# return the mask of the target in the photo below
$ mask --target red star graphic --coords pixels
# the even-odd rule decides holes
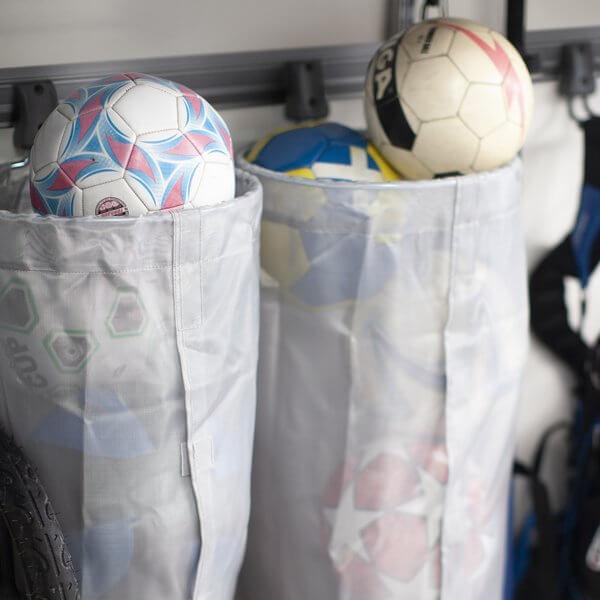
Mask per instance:
[[[483,50],[490,59],[503,79],[502,85],[509,108],[515,98],[519,104],[521,116],[521,129],[524,130],[525,124],[525,103],[520,79],[509,57],[504,49],[494,40],[493,46],[489,44],[472,31],[466,28],[456,24],[440,21],[436,22],[441,26],[450,28],[463,33]]]

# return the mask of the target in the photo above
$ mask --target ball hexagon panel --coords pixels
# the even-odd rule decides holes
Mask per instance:
[[[457,33],[451,46],[448,56],[469,81],[473,82],[501,84],[509,67],[509,57],[493,37],[490,31],[479,28],[474,29],[470,23],[468,28],[462,24],[458,23],[454,25],[448,24],[447,27],[455,27]]]
[[[468,86],[466,79],[447,57],[439,57],[411,63],[407,74],[402,85],[400,92],[401,99],[410,107],[421,121],[425,122],[450,117],[457,114]]]
[[[468,128],[474,132],[477,136],[482,137],[486,135],[498,127],[506,121],[505,103],[504,94],[501,85],[491,84],[481,84],[475,83],[470,85],[468,89],[459,111],[459,116]],[[481,109],[485,106],[485,110]]]
[[[413,149],[415,156],[423,162],[433,173],[438,174],[460,171],[466,171],[473,165],[479,145],[479,140],[465,125],[459,118],[445,119],[423,123]]]
[[[57,111],[53,111],[36,134],[36,142],[32,148],[31,159],[31,165],[34,173],[46,166],[58,160],[61,144],[65,130],[69,124],[69,119]]]
[[[127,165],[125,178],[128,183],[149,209],[172,209],[186,204],[190,206],[194,204],[194,199],[197,194],[204,171],[204,158],[197,139],[191,134],[183,134],[177,129],[142,135],[138,137]],[[227,161],[227,168],[232,174],[231,161]]]
[[[204,157],[200,157],[192,172],[189,182],[189,201],[187,205],[197,207],[211,202],[213,198],[204,196],[208,192],[202,192],[201,189],[204,177],[206,176],[210,177]],[[217,195],[221,198],[221,192],[217,189]],[[208,184],[207,190],[212,185]]]
[[[183,133],[189,127],[193,120],[199,118],[202,112],[202,103],[199,98],[192,96],[185,97],[181,97],[177,98],[178,129]]]
[[[509,103],[508,102],[507,113],[507,120],[516,125],[524,132],[526,131],[529,117],[525,103],[520,101],[518,97]]]
[[[201,177],[199,181],[198,189],[193,199],[194,206],[202,206],[214,203],[215,199],[222,201],[230,200],[234,197],[235,189],[235,176],[229,164],[211,162],[204,164],[204,169]]]
[[[510,122],[506,122],[495,130],[481,139],[479,151],[473,165],[474,169],[478,170],[484,170],[497,167],[497,165],[502,164],[511,159],[515,152],[520,148],[522,137],[522,131],[521,127]]]
[[[202,103],[203,111],[196,118],[196,122],[191,122],[183,131],[186,135],[194,137],[200,135],[203,141],[202,148],[203,152],[216,157],[222,162],[234,161],[234,156],[233,147],[230,133],[226,124],[219,114],[210,105],[200,98]],[[188,96],[184,96],[184,100],[190,104],[191,100]],[[200,144],[196,138],[195,144]]]
[[[108,95],[104,103],[105,108],[109,109],[113,107],[116,102],[120,100],[123,95],[136,86],[136,82],[131,82],[124,85],[120,85],[117,89]]]
[[[81,214],[82,206],[82,190],[73,183],[57,163],[52,163],[39,170],[34,176],[31,182],[30,193],[33,208],[41,214],[55,214],[61,216],[69,216],[75,214]]]
[[[434,21],[421,24],[421,27],[414,27],[408,30],[406,34],[402,37],[401,45],[407,52],[411,60],[420,60],[439,56],[443,56],[447,54],[454,38],[455,32],[448,28],[440,27],[439,23]]]
[[[401,108],[408,123],[412,131],[416,134],[417,136],[421,125],[421,122],[413,110],[404,102],[400,101]]]
[[[92,83],[86,87],[76,90],[67,97],[64,104],[69,105],[74,115],[79,114],[84,114],[96,111],[102,106],[111,107],[115,102],[119,100],[124,93],[135,86],[134,80],[129,76],[125,74],[120,74],[107,77]]]
[[[182,132],[181,132],[178,127],[170,129],[163,129],[156,131],[136,135],[136,145],[149,153],[158,152],[156,153],[178,156],[194,156],[199,153],[195,148],[186,143],[184,147],[176,148],[182,140]]]
[[[525,64],[520,55],[513,46],[509,44],[498,36],[498,43],[505,51],[510,58],[513,69],[509,70],[506,75],[503,83],[508,105],[508,118],[513,122],[522,126],[524,132],[529,126],[531,120],[533,109],[533,88],[530,75]]]
[[[408,72],[411,62],[412,62],[407,52],[402,46],[398,46],[396,53],[396,58],[394,66],[394,73],[396,85],[396,90],[400,89]]]
[[[106,118],[99,123],[96,134],[83,144],[71,141],[67,146],[67,152],[70,157],[61,162],[61,168],[68,169],[69,177],[82,189],[123,177],[125,169],[131,155],[135,141],[136,135],[115,111],[109,108],[106,112]],[[64,151],[61,156],[65,156]]]
[[[129,171],[127,171],[123,180],[130,190],[140,201],[143,207],[140,209],[144,211],[153,210],[157,210],[159,206],[153,193],[152,189],[142,183],[139,179],[132,176]]]
[[[183,93],[178,85],[173,82],[169,82],[170,85],[165,85],[166,80],[158,78],[154,78],[151,76],[139,74],[139,77],[135,77],[135,82],[138,87],[146,86],[155,89],[160,92],[168,94],[175,97],[180,97]]]
[[[464,18],[451,18],[445,18],[437,21],[443,26],[449,26],[457,30],[462,29],[469,29],[486,42],[492,44],[494,31],[486,25]]]
[[[177,97],[159,89],[145,85],[137,85],[130,89],[114,104],[113,108],[138,135],[164,130],[178,129]]]

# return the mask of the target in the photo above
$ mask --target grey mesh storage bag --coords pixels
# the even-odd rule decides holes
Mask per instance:
[[[528,318],[524,242],[520,219],[520,162],[492,172],[423,182],[364,184],[315,182],[273,173],[241,161],[242,167],[258,176],[263,185],[261,328],[257,422],[248,549],[240,583],[243,600],[501,600],[507,525],[507,503],[519,385],[526,355]]]
[[[246,540],[254,415],[258,330],[258,237],[262,196],[259,182],[249,174],[237,173],[238,198],[213,206],[134,218],[60,218],[0,211],[0,424],[10,432],[36,467],[60,520],[79,576],[82,600],[231,600]],[[13,201],[7,193],[1,200],[6,208]]]

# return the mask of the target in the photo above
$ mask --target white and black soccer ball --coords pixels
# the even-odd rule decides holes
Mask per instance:
[[[377,52],[370,63],[366,81],[365,110],[370,139],[393,167],[409,179],[424,179],[453,174],[464,174],[496,168],[510,161],[522,147],[531,118],[533,106],[533,88],[528,70],[517,50],[502,35],[486,26],[462,19],[436,19],[417,24],[391,38]]]
[[[43,124],[34,141],[31,154],[31,203],[37,213],[64,216],[96,215],[101,216],[140,215],[152,211],[182,209],[216,203],[233,198],[235,181],[233,149],[227,125],[209,103],[191,89],[171,81],[140,73],[125,73],[108,77],[78,90],[60,103]]]

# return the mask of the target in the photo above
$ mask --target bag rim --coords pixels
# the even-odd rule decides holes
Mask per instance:
[[[4,209],[0,209],[0,221],[28,221],[34,226],[43,222],[50,222],[63,225],[68,227],[67,223],[95,223],[98,228],[109,227],[117,223],[131,223],[146,219],[172,222],[172,213],[176,212],[182,214],[206,213],[216,210],[223,210],[247,200],[255,195],[259,190],[261,186],[260,182],[256,176],[237,167],[235,171],[236,185],[236,194],[233,198],[214,204],[176,210],[164,210],[150,211],[141,215],[116,216],[108,218],[100,218],[95,215],[86,215],[65,217],[52,214],[42,215],[34,212],[30,213],[18,213]],[[239,196],[237,193],[239,185],[243,186],[243,191]]]
[[[453,187],[460,181],[471,183],[491,178],[501,177],[505,173],[515,169],[522,163],[519,154],[509,162],[495,169],[465,175],[451,176],[437,179],[421,180],[402,180],[378,183],[368,182],[359,182],[328,180],[329,179],[312,180],[298,176],[294,176],[268,169],[247,161],[245,157],[248,147],[236,155],[236,164],[238,168],[262,179],[277,181],[293,185],[340,190],[372,190],[376,191],[395,190],[409,191],[414,189],[448,187]]]

